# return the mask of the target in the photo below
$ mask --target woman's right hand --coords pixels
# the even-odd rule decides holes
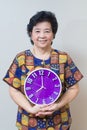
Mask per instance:
[[[33,105],[30,111],[30,113],[35,114],[39,112],[40,110],[40,105]]]
[[[33,105],[31,109],[31,113],[34,114],[36,114],[41,111],[41,109],[47,106],[48,105]]]

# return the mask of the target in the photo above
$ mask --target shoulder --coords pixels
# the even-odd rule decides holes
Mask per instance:
[[[67,52],[61,51],[56,49],[55,48],[53,53],[57,55],[59,59],[59,62],[62,63],[66,63],[69,58],[69,56]]]
[[[18,66],[20,66],[25,65],[27,60],[30,60],[28,59],[32,57],[32,54],[30,50],[24,50],[26,51],[22,51],[17,54],[16,55],[15,60],[14,58],[14,62],[18,64]]]
[[[67,55],[67,52],[56,49],[52,49],[54,53],[62,54]]]
[[[33,54],[31,52],[30,49],[26,50],[20,52],[16,54],[16,58],[17,58],[28,56]]]
[[[68,56],[69,56],[67,52],[58,50],[56,49],[54,49],[53,52],[55,54],[62,55],[63,57],[63,55],[67,57]]]

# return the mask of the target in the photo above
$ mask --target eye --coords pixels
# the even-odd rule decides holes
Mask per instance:
[[[48,30],[44,32],[49,33],[51,32]]]
[[[40,33],[40,31],[38,30],[36,30],[35,33]]]
[[[51,30],[45,30],[45,33],[51,33]]]

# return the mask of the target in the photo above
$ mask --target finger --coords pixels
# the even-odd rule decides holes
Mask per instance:
[[[46,104],[42,104],[44,105],[40,105],[40,108],[44,108],[49,106]]]
[[[39,112],[35,115],[37,116],[46,115],[50,115],[54,112],[50,111],[52,112]]]

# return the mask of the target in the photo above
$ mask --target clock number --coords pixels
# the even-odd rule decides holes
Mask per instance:
[[[39,70],[39,75],[44,75],[44,70]]]
[[[53,99],[50,95],[49,99],[52,101],[53,101]]]
[[[31,87],[26,87],[26,90],[31,90]]]
[[[35,95],[31,94],[30,93],[29,98],[31,98]]]
[[[60,84],[55,84],[54,88],[55,87],[56,88],[60,87]]]
[[[51,72],[50,73],[49,71],[47,76],[49,77]]]
[[[57,95],[58,95],[58,92],[54,91],[54,94]]]
[[[30,78],[28,78],[27,81],[27,83],[31,84],[33,80]]]
[[[57,77],[55,77],[51,80],[53,81],[57,80]]]
[[[37,75],[38,74],[34,73],[32,75],[35,79]]]
[[[43,99],[43,104],[46,104],[45,99]]]
[[[39,99],[37,97],[36,102],[37,103]]]

